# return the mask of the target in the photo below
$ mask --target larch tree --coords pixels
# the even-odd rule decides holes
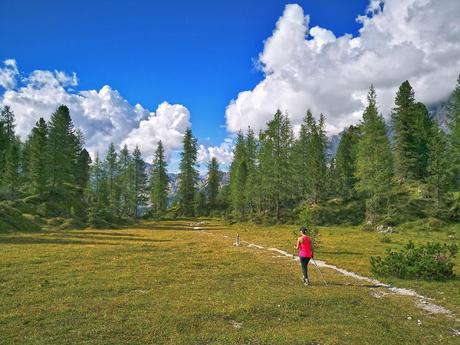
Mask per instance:
[[[193,216],[194,214],[195,193],[199,175],[197,169],[197,142],[192,133],[191,129],[188,127],[183,139],[183,150],[181,154],[181,159],[179,167],[179,180],[178,195],[179,205],[182,215],[187,216]]]
[[[212,157],[211,161],[208,164],[207,182],[206,191],[207,202],[209,210],[213,210],[217,208],[217,198],[219,190],[220,182],[220,176],[219,165],[216,157]]]
[[[349,126],[342,134],[335,158],[336,164],[337,192],[344,200],[349,200],[353,198],[355,193],[354,189],[356,181],[356,162],[357,146],[359,139],[359,128],[355,126]]]
[[[427,180],[429,188],[438,209],[444,206],[445,197],[448,190],[450,174],[448,149],[446,135],[442,129],[437,126],[433,130],[429,145],[430,152],[427,169],[429,174]]]
[[[456,87],[454,91],[448,108],[449,120],[449,130],[450,128],[449,141],[450,146],[449,153],[451,164],[452,188],[457,191],[460,190],[460,76],[459,74],[457,81]]]
[[[76,154],[76,144],[77,140],[75,135],[74,126],[70,116],[68,107],[64,105],[60,105],[52,115],[48,127],[49,128],[48,151],[47,155],[49,171],[48,173],[50,186],[54,189],[61,188],[66,184],[70,184],[74,183],[74,167],[77,159]]]
[[[367,97],[368,103],[364,111],[361,127],[362,134],[358,143],[356,175],[358,180],[356,184],[356,189],[361,192],[365,193],[367,197],[366,206],[367,219],[373,224],[377,218],[385,210],[389,212],[390,205],[387,196],[392,187],[393,165],[391,148],[387,134],[387,129],[383,118],[378,112],[375,89],[371,86]],[[384,205],[382,210],[381,204]]]
[[[248,173],[246,158],[246,151],[244,135],[240,130],[237,136],[233,153],[234,158],[230,166],[230,194],[232,209],[235,217],[241,219],[245,217],[246,196],[245,192]]]
[[[118,182],[118,176],[117,153],[115,147],[113,143],[111,143],[108,149],[105,160],[107,175],[108,201],[109,201],[108,208],[112,214],[117,214],[119,210],[119,195],[118,191],[119,187]]]
[[[168,204],[169,180],[167,173],[167,165],[164,148],[162,141],[160,140],[156,148],[152,164],[150,179],[150,199],[152,211],[153,215],[157,218],[161,218],[165,214]]]
[[[30,183],[34,194],[42,195],[47,190],[47,180],[48,176],[47,173],[48,169],[47,165],[48,161],[48,127],[44,119],[40,118],[33,129],[29,138],[28,170]]]
[[[133,189],[134,196],[133,213],[136,218],[140,216],[140,209],[144,207],[146,203],[147,199],[147,183],[146,166],[141,154],[141,152],[138,146],[136,146],[133,152],[133,161],[132,161],[134,169],[134,178],[133,182],[134,190]]]

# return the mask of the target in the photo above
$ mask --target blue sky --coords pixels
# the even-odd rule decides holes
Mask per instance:
[[[86,145],[92,154],[104,152],[111,141],[119,148],[126,143],[131,150],[138,144],[148,161],[158,140],[162,140],[171,158],[171,170],[176,170],[182,135],[189,124],[199,141],[200,162],[205,163],[213,156],[228,164],[231,160],[232,138],[237,131],[252,127],[257,133],[279,108],[288,115],[295,131],[309,108],[317,118],[321,112],[326,115],[326,129],[329,135],[338,134],[347,126],[360,121],[370,83],[376,87],[380,111],[388,119],[397,89],[404,80],[410,80],[418,100],[430,106],[446,100],[454,88],[460,69],[460,27],[460,0],[302,0],[291,4],[281,1],[179,1],[45,1],[0,0],[0,105],[10,105],[16,113],[18,135],[24,140],[39,116],[47,118],[60,102],[69,105],[74,122],[86,132]]]
[[[283,12],[286,1],[189,1],[185,0],[151,1],[3,1],[0,6],[0,31],[2,35],[0,50],[0,59],[15,58],[23,74],[38,69],[77,72],[79,82],[78,89],[98,89],[107,84],[118,90],[131,104],[140,103],[153,111],[161,101],[184,104],[190,111],[193,131],[201,141],[210,136],[212,144],[219,144],[226,136],[224,112],[230,100],[236,97],[239,91],[251,89],[264,77],[254,66],[254,61],[263,48],[263,42],[271,33],[277,20]],[[330,28],[337,34],[350,33],[355,34],[359,26],[355,20],[358,13],[363,13],[368,1],[330,1],[310,0],[298,2],[311,17],[312,24]]]

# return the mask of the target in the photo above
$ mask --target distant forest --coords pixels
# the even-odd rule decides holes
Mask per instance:
[[[379,111],[374,88],[370,87],[361,123],[344,129],[335,157],[329,156],[324,114],[317,121],[309,109],[296,136],[287,115],[278,110],[262,131],[256,135],[252,129],[238,133],[234,149],[234,158],[229,170],[230,182],[223,185],[218,161],[214,158],[209,162],[205,183],[199,183],[197,156],[197,142],[189,128],[184,135],[177,191],[172,199],[163,143],[158,141],[149,172],[137,146],[131,153],[125,145],[119,152],[112,143],[105,157],[96,156],[93,161],[85,148],[84,133],[74,128],[68,106],[60,105],[47,122],[40,118],[24,143],[15,133],[14,109],[6,106],[1,110],[0,122],[0,230],[32,230],[47,226],[66,228],[81,227],[110,227],[128,223],[141,217],[157,219],[202,216],[223,217],[232,221],[252,221],[260,223],[306,223],[316,225],[349,224],[363,224],[369,227],[388,226],[424,219],[437,226],[460,220],[460,76],[448,106],[448,128],[444,129],[431,117],[425,105],[417,100],[409,81],[403,82],[398,90],[388,127]]]

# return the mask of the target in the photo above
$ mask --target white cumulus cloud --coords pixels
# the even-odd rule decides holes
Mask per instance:
[[[170,152],[181,147],[182,138],[187,128],[191,126],[190,121],[190,114],[187,108],[180,104],[171,105],[167,102],[163,102],[158,107],[155,113],[149,113],[148,118],[140,121],[139,126],[131,131],[123,142],[127,144],[128,148],[132,149],[137,145],[150,162],[157,145],[161,139],[166,152]]]
[[[59,105],[64,104],[68,106],[75,126],[81,129],[85,135],[87,148],[93,156],[98,152],[104,155],[111,141],[119,148],[125,143],[132,149],[138,144],[145,158],[149,158],[154,150],[154,145],[160,140],[164,141],[166,150],[180,149],[182,137],[189,123],[190,114],[183,105],[171,105],[165,102],[159,106],[156,113],[151,112],[139,104],[133,106],[117,91],[106,85],[99,90],[90,90],[74,91],[68,88],[78,86],[78,79],[75,73],[70,74],[60,71],[35,70],[22,79],[21,87],[16,87],[16,81],[19,74],[15,60],[6,60],[4,69],[0,69],[0,85],[4,86],[6,90],[0,97],[0,106],[9,105],[13,109],[16,119],[16,132],[24,141],[40,116],[48,120]]]
[[[10,89],[15,87],[17,82],[17,77],[19,74],[19,72],[17,68],[16,61],[13,59],[8,59],[3,62],[4,67],[0,67],[0,87],[2,87],[6,89]]]
[[[357,37],[348,34],[338,37],[330,30],[317,26],[309,28],[309,17],[298,4],[287,5],[272,34],[266,41],[258,63],[265,77],[254,89],[240,92],[235,100],[231,101],[226,110],[227,129],[231,133],[251,127],[258,132],[274,114],[277,109],[287,112],[294,126],[298,125],[309,108],[317,115],[322,112],[327,116],[327,129],[330,134],[338,133],[346,126],[360,120],[367,90],[372,82],[376,88],[381,111],[387,116],[392,108],[396,90],[405,79],[409,80],[415,90],[417,99],[427,104],[432,104],[446,99],[454,87],[460,68],[460,0],[371,0],[364,14],[356,19],[362,24]]]
[[[200,145],[198,151],[198,163],[205,163],[209,162],[212,158],[216,158],[219,164],[221,164],[223,168],[228,168],[233,158],[233,154],[234,142],[231,138],[226,138],[220,145],[216,146],[210,146]]]

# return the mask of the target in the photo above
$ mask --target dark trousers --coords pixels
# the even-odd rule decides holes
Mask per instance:
[[[301,256],[300,259],[301,266],[304,280],[308,280],[308,264],[310,260],[310,258]]]

